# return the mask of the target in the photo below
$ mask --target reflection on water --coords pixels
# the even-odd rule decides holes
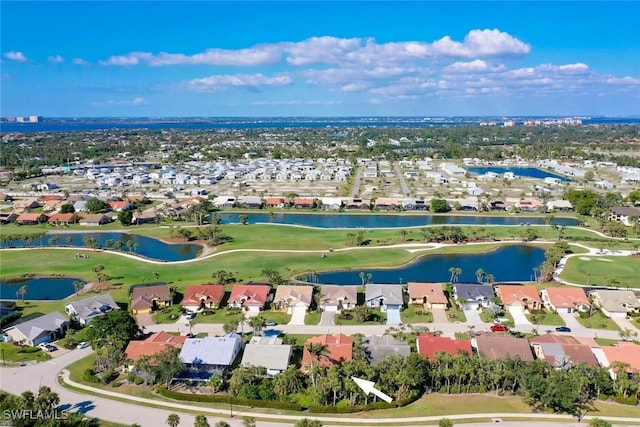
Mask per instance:
[[[43,278],[33,278],[16,281],[6,282],[0,282],[0,298],[5,299],[23,299],[18,292],[24,286],[26,286],[26,293],[24,294],[24,300],[57,300],[62,299],[76,292],[74,283],[79,282],[85,284],[83,280],[75,278],[59,278],[45,277]]]

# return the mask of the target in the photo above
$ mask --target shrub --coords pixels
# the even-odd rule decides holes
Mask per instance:
[[[102,381],[106,384],[108,384],[118,377],[118,373],[113,370],[114,369],[109,369],[102,374]]]
[[[233,403],[234,405],[256,407],[261,407],[277,409],[281,409],[295,411],[302,411],[302,407],[298,403],[275,401],[266,401],[240,398],[227,395],[205,395],[182,393],[168,390],[164,387],[161,386],[156,389],[161,396],[177,400],[186,401],[210,403],[222,403],[226,404]]]
[[[99,382],[98,378],[93,370],[89,368],[84,371],[83,376],[83,380],[88,382],[95,383]]]
[[[637,406],[639,402],[637,397],[631,396],[625,397],[623,396],[614,396],[613,399],[614,402],[621,404],[636,406]]]

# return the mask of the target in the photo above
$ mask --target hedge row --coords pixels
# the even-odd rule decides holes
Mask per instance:
[[[388,403],[380,401],[370,403],[366,405],[348,406],[334,406],[310,405],[308,409],[310,413],[338,413],[336,414],[352,413],[386,409],[391,409],[405,406],[415,401],[416,397],[412,399],[407,399],[395,401]]]
[[[297,411],[302,411],[303,409],[299,404],[290,402],[272,401],[239,398],[226,395],[206,395],[183,393],[171,391],[163,387],[158,387],[157,390],[161,396],[177,400],[198,402],[205,403],[217,403],[234,404],[242,406],[270,408]]]

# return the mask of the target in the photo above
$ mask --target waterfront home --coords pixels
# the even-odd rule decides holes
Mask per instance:
[[[186,339],[181,349],[179,357],[182,362],[185,366],[185,370],[180,375],[180,379],[205,380],[213,375],[222,376],[232,365],[243,348],[243,344],[241,336],[237,334],[229,334],[222,337],[211,337]]]
[[[561,288],[547,288],[540,291],[542,301],[546,308],[559,313],[572,313],[576,311],[587,312],[591,310],[591,304],[584,291],[582,288],[575,288],[569,287]]]
[[[113,299],[110,294],[102,294],[79,300],[70,302],[65,305],[65,312],[70,318],[74,318],[82,325],[86,325],[94,318],[103,315],[111,310],[115,310],[120,308]]]
[[[21,345],[36,346],[43,343],[47,343],[63,337],[69,326],[70,322],[60,313],[56,311],[6,328],[3,332],[8,336],[10,341]]]
[[[79,224],[85,226],[97,226],[107,224],[113,221],[108,215],[102,214],[83,214],[79,220]]]
[[[622,318],[626,317],[629,313],[637,312],[640,307],[638,300],[633,291],[627,290],[597,290],[590,292],[594,306],[600,309],[603,314],[608,317]]]
[[[267,284],[235,284],[232,289],[231,294],[226,305],[231,308],[241,308],[254,314],[255,314],[264,309],[265,304],[268,302],[269,294],[271,290],[271,286]]]
[[[537,359],[543,359],[556,368],[561,369],[566,369],[582,363],[595,367],[600,366],[589,345],[578,344],[573,338],[559,336],[551,333],[534,337],[530,339],[530,344]]]
[[[506,308],[512,308],[510,307],[520,308],[523,310],[537,310],[541,308],[541,301],[536,287],[531,285],[522,286],[520,285],[497,285],[495,288],[496,295],[500,298]]]
[[[402,206],[403,210],[409,211],[414,210],[429,210],[429,205],[422,199],[408,198],[406,198],[402,200]]]
[[[489,307],[491,304],[491,299],[495,294],[492,285],[455,283],[453,286],[453,296],[463,309],[477,309],[483,307]]]
[[[377,210],[381,210],[388,211],[397,210],[401,206],[401,202],[397,199],[393,198],[376,198],[374,208]]]
[[[156,284],[154,285],[140,285],[132,287],[130,307],[134,314],[141,313],[146,313],[157,310],[160,308],[172,305],[172,294],[169,285],[165,284]]]
[[[627,375],[634,375],[640,372],[640,345],[633,342],[627,342],[619,341],[613,346],[602,346],[592,349],[593,352],[601,366],[605,368],[609,368],[609,373],[612,379],[616,380],[618,372],[617,372],[610,366],[615,362],[627,365],[625,369]]]
[[[245,347],[241,363],[242,367],[253,366],[264,367],[267,371],[267,376],[271,377],[286,370],[292,354],[292,346],[284,344],[282,339],[277,337],[262,337],[254,336]]]
[[[143,356],[148,356],[150,357],[162,352],[168,347],[172,347],[181,348],[186,340],[187,336],[174,335],[164,331],[160,331],[153,334],[144,340],[133,340],[128,343],[124,355],[129,361],[134,362]],[[130,366],[131,371],[132,366]]]
[[[369,210],[371,209],[371,205],[369,201],[368,200],[364,200],[360,198],[350,198],[345,201],[345,208],[348,209],[352,209]]]
[[[639,221],[640,221],[640,209],[629,207],[611,207],[609,210],[609,215],[608,220],[621,222],[627,226],[631,226]]]
[[[263,204],[261,197],[257,196],[239,196],[238,199],[237,203],[239,207],[244,208],[255,208],[257,209],[262,208]]]
[[[66,226],[78,223],[78,215],[74,213],[55,213],[50,216],[48,220],[48,224],[58,226],[62,225]]]
[[[478,354],[488,359],[497,360],[512,358],[516,358],[526,362],[534,360],[532,350],[527,339],[523,338],[518,338],[510,335],[489,333],[482,333],[474,335],[471,339],[471,344]]]
[[[288,207],[290,206],[290,202],[289,198],[285,197],[268,197],[265,202],[265,206],[269,208],[283,208]]]
[[[390,284],[368,284],[365,289],[365,305],[374,308],[379,308],[381,312],[387,313],[387,320],[386,324],[395,325],[401,324],[400,311],[404,304],[404,294],[402,285]]]
[[[228,195],[224,196],[219,196],[215,198],[214,199],[212,203],[216,208],[220,208],[221,209],[234,207],[236,203],[236,197],[231,195]]]
[[[345,309],[351,309],[357,305],[357,286],[353,285],[322,285],[320,288],[320,296],[318,304],[323,311],[336,312]]]
[[[417,352],[431,360],[435,358],[437,353],[443,352],[453,356],[459,353],[473,354],[470,340],[460,340],[428,334],[422,334],[417,337],[416,344]]]
[[[4,212],[0,213],[0,224],[6,224],[15,222],[19,216],[17,213],[12,212],[8,212],[8,213]]]
[[[306,312],[312,302],[314,286],[302,285],[297,286],[291,285],[281,285],[277,287],[272,306],[275,309],[287,311],[287,313],[291,314],[296,310]]]
[[[204,285],[191,285],[187,286],[184,292],[182,300],[180,304],[183,308],[195,311],[203,309],[217,309],[220,305],[225,293],[224,285],[212,284],[206,284]]]
[[[19,225],[35,225],[49,221],[48,220],[48,216],[44,214],[36,213],[22,213],[17,217],[15,222]]]
[[[315,200],[312,198],[304,198],[300,197],[296,199],[294,203],[294,207],[300,209],[310,209],[314,208],[315,204]]]
[[[434,309],[446,309],[448,306],[448,301],[442,284],[417,282],[409,282],[408,287],[409,299],[411,304],[421,304],[427,309],[431,310]]]
[[[313,366],[329,366],[339,364],[352,360],[353,354],[353,339],[349,336],[342,334],[334,335],[322,335],[309,338],[305,343],[301,365],[304,372]],[[310,344],[318,344],[326,347],[327,352],[323,355],[312,355],[309,351]]]
[[[396,339],[392,336],[386,334],[381,336],[373,335],[366,337],[363,341],[363,345],[367,359],[371,365],[375,365],[381,361],[387,356],[392,355],[400,355],[405,356],[409,355],[411,351],[408,343]]]
[[[573,207],[570,201],[566,200],[551,200],[546,203],[547,210],[550,211],[557,211],[566,212],[573,211]]]
[[[148,223],[156,223],[158,218],[158,217],[155,211],[150,210],[141,212],[135,211],[134,210],[132,218],[132,223],[138,225]]]
[[[338,197],[321,197],[320,200],[322,209],[327,210],[339,210],[342,208],[343,204],[342,199]]]
[[[29,209],[33,209],[37,208],[41,206],[40,202],[35,198],[31,198],[27,199],[23,199],[14,201],[14,209],[18,211],[24,211]]]

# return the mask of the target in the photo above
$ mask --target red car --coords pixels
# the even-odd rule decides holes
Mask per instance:
[[[500,324],[496,324],[491,326],[490,329],[493,332],[505,332],[509,329],[505,326]]]

